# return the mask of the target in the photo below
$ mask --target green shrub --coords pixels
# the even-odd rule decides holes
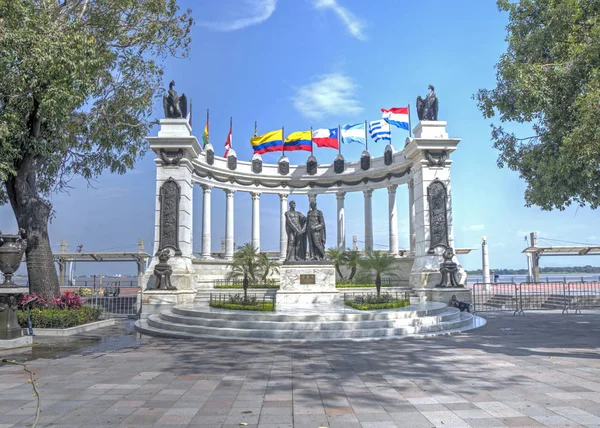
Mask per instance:
[[[357,283],[359,284],[344,282],[340,283],[339,280],[336,284],[336,288],[375,288],[377,284],[373,283]],[[381,286],[382,288],[387,287],[392,287],[392,285],[390,284],[382,284]]]
[[[279,284],[277,283],[265,283],[263,284],[258,284],[250,285],[249,284],[248,289],[264,289],[262,288],[271,289],[279,289]],[[216,289],[241,289],[244,287],[240,284],[234,284],[236,283],[229,285],[219,285],[213,287]]]
[[[410,302],[406,300],[393,300],[388,302],[382,303],[363,303],[350,300],[345,302],[346,305],[354,308],[360,310],[368,310],[387,309],[400,308],[405,307],[410,305]]]
[[[269,301],[264,303],[260,302],[254,305],[237,303],[230,303],[221,301],[213,301],[209,303],[211,307],[225,309],[239,310],[260,311],[274,311],[273,303]]]
[[[93,308],[84,306],[79,309],[58,309],[54,308],[48,309],[31,309],[31,318],[33,328],[67,328],[85,324],[97,321],[100,317],[102,312],[100,308]],[[27,327],[27,310],[18,310],[18,321],[21,327]]]

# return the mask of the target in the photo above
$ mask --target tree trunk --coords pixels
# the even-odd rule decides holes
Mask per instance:
[[[38,190],[36,184],[37,161],[30,155],[26,155],[17,171],[16,176],[10,178],[5,184],[8,196],[19,227],[24,230],[27,241],[26,256],[30,292],[46,297],[55,296],[60,296],[60,290],[58,278],[54,264],[48,232],[48,224],[51,211],[51,205],[38,195]]]
[[[349,280],[352,280],[354,277],[356,273],[357,269],[356,265],[351,267],[351,272],[349,278]]]
[[[244,275],[243,282],[244,299],[244,303],[246,303],[248,299],[247,296],[248,282],[248,278],[245,276]]]
[[[339,274],[340,279],[344,279],[344,278],[340,269],[340,265],[337,261],[335,264],[335,268],[337,272],[338,276]]]
[[[381,283],[381,277],[378,273],[376,276],[376,287],[377,295],[378,299],[380,297]]]

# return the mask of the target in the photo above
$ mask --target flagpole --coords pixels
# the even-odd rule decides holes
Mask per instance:
[[[365,139],[366,151],[368,151],[368,144],[367,127],[367,122],[365,119]]]
[[[312,125],[310,129],[311,141],[311,157],[313,154],[313,147],[312,134],[313,130]]]
[[[284,127],[282,124],[282,148],[283,156],[285,156],[285,140]]]
[[[209,109],[207,109],[207,117],[206,121],[207,129],[207,141],[210,142],[209,132]]]
[[[408,102],[408,109],[409,127],[409,138],[412,138],[412,130],[411,117],[410,102]]]
[[[192,122],[192,109],[193,105],[192,101],[193,101],[190,97],[190,105],[189,120],[189,124],[191,128],[193,127]]]
[[[254,128],[254,135],[256,138],[257,134],[257,121],[255,121]]]
[[[230,135],[232,132],[232,116],[230,116]],[[232,139],[230,139],[230,147],[232,147]]]
[[[337,135],[338,141],[338,152],[341,156],[341,126],[342,125],[338,124],[338,137]]]

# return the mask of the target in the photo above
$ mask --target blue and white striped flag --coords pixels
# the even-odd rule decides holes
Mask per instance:
[[[342,143],[346,144],[350,143],[354,143],[365,144],[365,123],[359,123],[352,125],[345,125],[341,127],[341,135]]]
[[[369,132],[372,139],[376,142],[382,141],[391,142],[391,131],[389,123],[382,119],[382,120],[371,121],[369,124]]]

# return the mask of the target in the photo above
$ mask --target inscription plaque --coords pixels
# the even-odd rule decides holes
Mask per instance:
[[[301,274],[300,277],[300,284],[303,285],[311,285],[316,284],[316,275],[314,274]]]

